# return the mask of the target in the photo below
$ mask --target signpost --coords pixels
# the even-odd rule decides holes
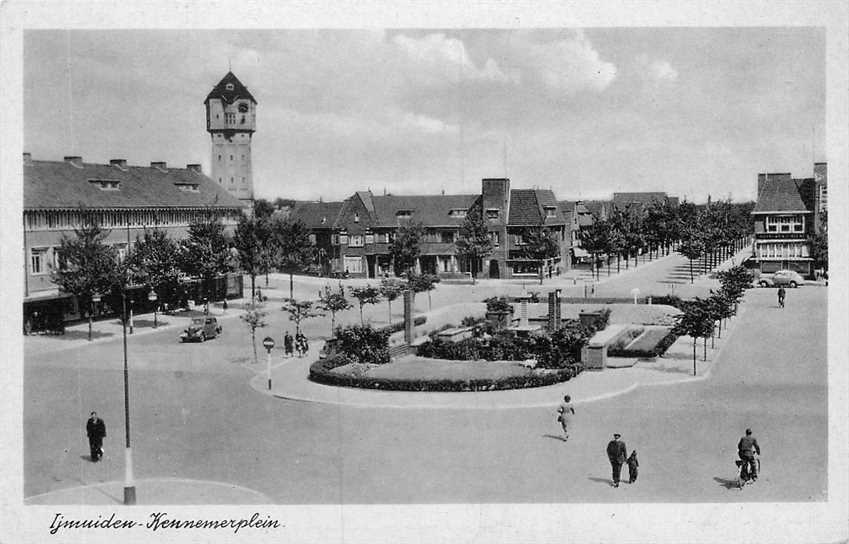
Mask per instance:
[[[272,337],[265,337],[262,343],[267,351],[267,376],[268,388],[270,392],[272,386],[271,369],[271,352],[274,347],[275,343]]]

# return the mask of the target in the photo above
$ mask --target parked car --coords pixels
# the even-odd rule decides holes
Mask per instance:
[[[805,282],[804,278],[797,272],[789,270],[781,270],[770,274],[761,274],[757,281],[759,286],[764,287],[772,287],[787,286],[793,288],[803,285]]]
[[[329,338],[325,343],[321,350],[319,352],[319,359],[326,359],[332,357],[336,354],[338,347],[338,340],[335,338]]]
[[[196,341],[203,342],[210,338],[214,338],[221,334],[222,328],[215,317],[193,318],[191,323],[180,336],[180,340],[183,342]]]

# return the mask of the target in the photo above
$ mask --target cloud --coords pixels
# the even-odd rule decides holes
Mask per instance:
[[[407,57],[412,64],[412,70],[428,70],[430,74],[447,82],[454,83],[464,80],[482,80],[500,82],[507,82],[514,79],[502,71],[495,60],[488,58],[479,68],[469,56],[464,42],[459,39],[448,37],[442,33],[432,33],[420,38],[412,38],[402,34],[396,35],[392,41]]]
[[[638,68],[645,78],[657,82],[673,82],[677,80],[678,76],[678,72],[668,61],[657,59],[651,60],[645,55],[640,55],[637,60]]]
[[[539,34],[528,31],[519,33],[516,39],[511,41],[511,51],[507,52],[512,58],[514,64],[521,67],[522,73],[539,80],[550,90],[559,92],[572,93],[583,91],[602,91],[608,87],[616,77],[617,69],[615,65],[602,59],[584,33],[578,30],[563,38],[539,41]]]

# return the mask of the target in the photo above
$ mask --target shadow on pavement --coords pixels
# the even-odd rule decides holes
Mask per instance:
[[[567,438],[566,440],[563,436],[558,435],[544,434],[543,437],[548,438],[559,440],[565,442],[567,442]]]
[[[613,481],[611,479],[594,477],[588,477],[588,479],[595,482],[604,483],[604,484],[609,486],[613,485]]]
[[[727,489],[737,489],[739,486],[737,480],[735,479],[730,480],[725,478],[715,477],[712,479]]]

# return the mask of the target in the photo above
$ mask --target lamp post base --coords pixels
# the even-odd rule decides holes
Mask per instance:
[[[134,485],[133,487],[124,487],[124,502],[123,500],[124,505],[136,505],[136,493]]]

